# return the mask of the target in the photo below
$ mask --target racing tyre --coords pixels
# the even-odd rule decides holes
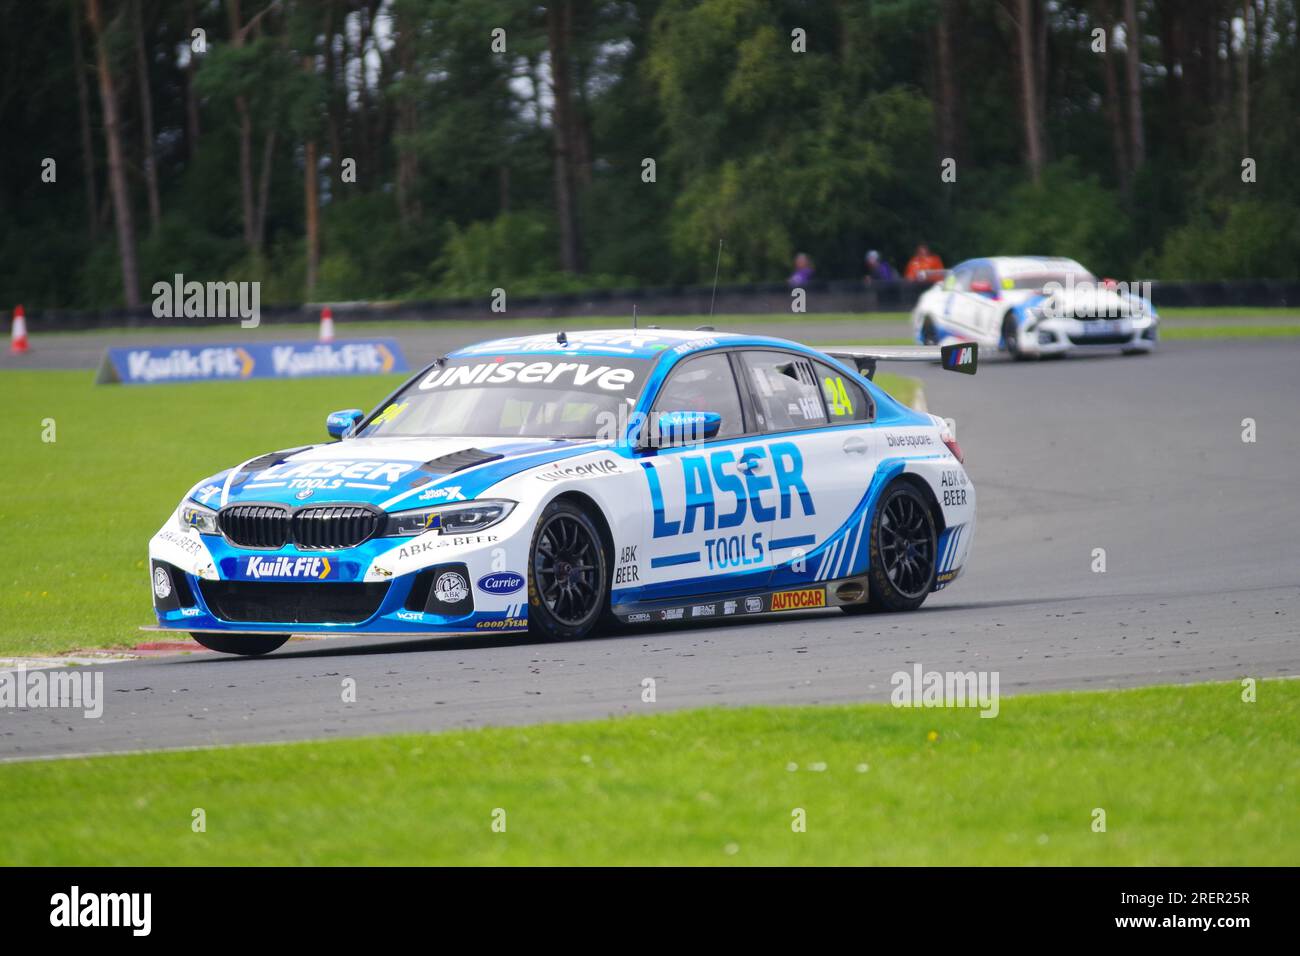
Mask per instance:
[[[227,635],[191,632],[190,636],[197,642],[210,650],[243,656],[260,656],[276,650],[289,640],[289,635]]]
[[[926,345],[934,345],[938,344],[939,338],[932,320],[929,316],[925,316],[922,324],[921,333],[922,343]]]
[[[567,501],[557,499],[542,512],[533,536],[528,581],[530,631],[550,639],[579,639],[589,636],[608,612],[610,569],[597,525],[585,510]]]
[[[1018,332],[1018,326],[1013,314],[1007,313],[1004,317],[1002,325],[1002,336],[1005,348],[1012,359],[1021,361],[1024,357],[1019,345]]]
[[[887,488],[875,510],[870,529],[869,575],[872,606],[885,611],[908,611],[920,607],[932,589],[936,574],[937,534],[928,503],[914,487],[905,481],[896,481]]]

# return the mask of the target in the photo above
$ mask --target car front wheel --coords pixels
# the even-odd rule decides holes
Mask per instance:
[[[557,500],[548,505],[539,519],[532,542],[528,585],[530,630],[548,639],[577,639],[589,636],[606,613],[609,600],[609,566],[599,531],[592,517],[583,509],[566,500]]]
[[[1004,317],[1002,325],[1002,336],[1005,349],[1012,358],[1017,360],[1024,357],[1019,343],[1018,326],[1015,317],[1012,313],[1007,313]]]

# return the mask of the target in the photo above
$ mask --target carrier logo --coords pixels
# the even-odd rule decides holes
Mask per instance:
[[[514,572],[499,572],[486,575],[480,578],[477,583],[479,589],[486,593],[496,595],[507,595],[517,592],[523,588],[525,581],[522,575]]]
[[[269,557],[254,556],[240,559],[239,569],[242,575],[252,580],[293,580],[312,579],[323,580],[337,578],[339,568],[324,557],[293,557],[287,556]]]
[[[770,610],[775,611],[826,607],[825,590],[820,588],[777,592],[771,596]]]

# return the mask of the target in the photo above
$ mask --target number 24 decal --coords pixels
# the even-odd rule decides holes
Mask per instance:
[[[837,417],[853,414],[852,402],[842,377],[828,377],[823,380],[826,395],[831,406],[832,417]]]

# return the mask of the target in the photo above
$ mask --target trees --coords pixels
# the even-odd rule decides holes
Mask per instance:
[[[1141,86],[1142,37],[1137,16],[1137,0],[1123,0],[1126,43],[1126,56],[1127,102],[1130,133],[1129,143],[1131,167],[1135,172],[1146,163],[1146,151]]]
[[[1040,3],[1036,0],[1017,0],[1017,8],[1015,16],[1017,45],[1017,58],[1019,67],[1022,121],[1024,132],[1026,162],[1032,182],[1036,184],[1041,183],[1044,160],[1041,107],[1039,103],[1040,61],[1037,38],[1037,21],[1041,14]]]
[[[126,178],[126,165],[112,59],[110,53],[112,40],[108,34],[113,25],[105,22],[100,0],[87,0],[87,16],[95,40],[97,77],[101,103],[108,160],[109,182],[113,205],[122,278],[122,296],[127,307],[136,307],[140,305],[138,261],[132,209]]]
[[[546,7],[546,20],[552,105],[551,124],[553,137],[555,210],[559,226],[561,263],[566,272],[583,272],[583,253],[578,216],[576,191],[583,175],[585,146],[577,117],[573,84],[573,66],[570,53],[575,0],[551,0]]]
[[[1290,221],[1300,221],[1300,182],[1285,172],[1300,145],[1297,0],[832,0],[279,0],[64,0],[10,6],[0,41],[0,222],[0,301],[92,306],[139,302],[139,282],[183,270],[264,281],[263,300],[486,293],[507,280],[514,290],[710,281],[718,238],[724,238],[723,278],[779,280],[796,250],[813,254],[820,277],[856,277],[866,247],[900,259],[925,238],[949,260],[1019,242],[1112,257],[1120,267],[1300,272]],[[1048,243],[1019,210],[1009,231],[1006,196],[1059,227]],[[1241,234],[1252,217],[1261,229],[1240,257],[1214,237]],[[64,176],[36,187],[45,160],[56,159]],[[940,179],[942,160],[956,158],[955,180]],[[194,30],[206,32],[204,52],[189,52]],[[1107,42],[1104,54],[1093,49],[1096,28]],[[1084,202],[1108,217],[1061,205]],[[1244,160],[1258,173],[1243,182]]]

